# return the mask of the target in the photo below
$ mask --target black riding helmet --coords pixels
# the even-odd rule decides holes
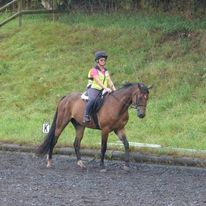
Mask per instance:
[[[103,58],[107,59],[108,55],[103,51],[97,51],[95,54],[95,61],[97,61],[101,58]]]

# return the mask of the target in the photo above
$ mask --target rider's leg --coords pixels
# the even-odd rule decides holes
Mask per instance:
[[[86,91],[88,91],[89,100],[88,101],[85,109],[84,114],[83,122],[87,122],[90,121],[90,117],[91,111],[94,101],[97,97],[100,91],[97,90],[92,88],[90,88]]]

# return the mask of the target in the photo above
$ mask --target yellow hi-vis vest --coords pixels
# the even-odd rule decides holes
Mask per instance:
[[[89,70],[88,75],[88,79],[87,88],[91,87],[93,80],[93,78],[91,74],[93,68]]]
[[[109,74],[107,70],[105,70],[105,74],[104,74],[99,70],[97,68],[98,73],[98,77],[101,82],[102,82],[105,87],[108,87]],[[95,80],[93,80],[91,87],[92,88],[99,90],[102,90],[103,88],[97,84]]]

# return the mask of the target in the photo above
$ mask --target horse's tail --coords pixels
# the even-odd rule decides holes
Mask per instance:
[[[57,108],[51,127],[48,134],[45,139],[43,143],[37,148],[36,153],[36,154],[40,156],[40,155],[43,156],[47,154],[49,152],[50,148],[51,148],[55,145],[56,141],[55,133],[56,125],[56,121],[58,112],[58,108]]]

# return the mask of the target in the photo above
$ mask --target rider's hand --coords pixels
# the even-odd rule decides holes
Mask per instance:
[[[105,90],[104,88],[105,92],[111,93],[113,91],[109,88],[105,88]]]

